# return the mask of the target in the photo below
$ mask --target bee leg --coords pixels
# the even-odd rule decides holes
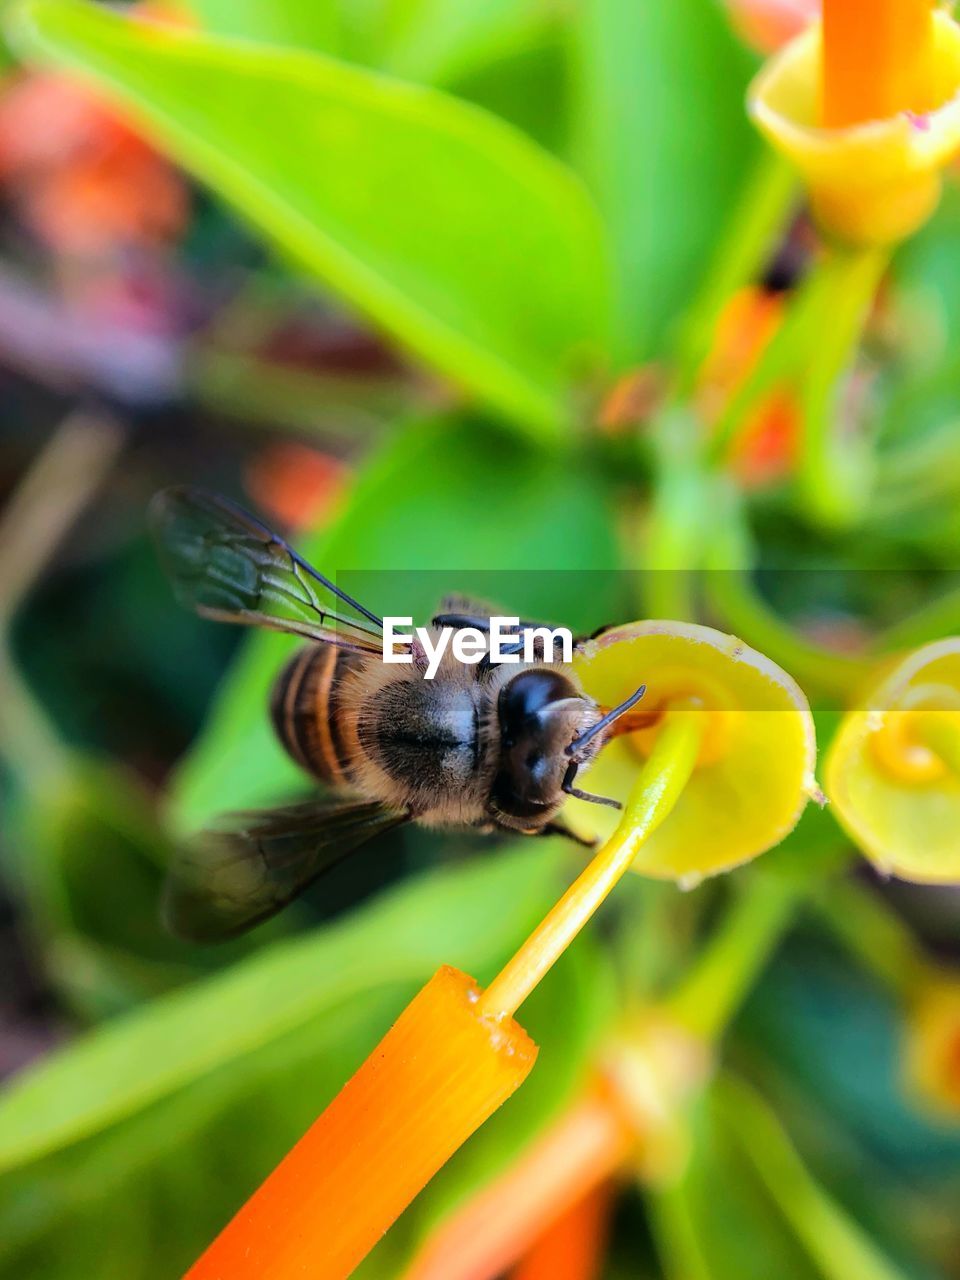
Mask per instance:
[[[548,823],[535,834],[544,837],[559,835],[573,841],[586,849],[592,850],[596,848],[599,842],[598,838],[589,839],[577,833],[560,821],[555,820]]]

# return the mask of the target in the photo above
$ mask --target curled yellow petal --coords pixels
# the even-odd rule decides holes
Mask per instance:
[[[904,110],[881,120],[828,129],[820,125],[822,30],[818,23],[794,39],[762,68],[749,89],[748,102],[752,118],[771,143],[794,163],[807,187],[814,212],[822,228],[837,240],[863,248],[890,245],[913,233],[933,211],[939,198],[942,169],[960,147],[960,28],[946,13],[933,14],[933,44],[926,99],[939,105],[921,114]]]
[[[606,745],[588,776],[587,790],[623,799],[665,725],[680,714],[703,718],[700,748],[694,769],[672,811],[645,841],[640,870],[660,878],[691,879],[729,869],[776,845],[795,825],[809,796],[814,795],[815,735],[808,703],[795,681],[771,661],[733,636],[696,624],[648,621],[611,629],[587,644],[574,662],[586,691],[604,705],[615,705],[642,682],[648,689],[640,706],[646,724]],[[563,816],[582,835],[605,835],[616,820],[608,811],[581,801],[569,802]]]
[[[839,821],[880,870],[914,881],[933,883],[960,882],[960,638],[950,638],[924,646],[896,664],[868,692],[862,706],[846,714],[828,753],[825,769],[826,790]]]

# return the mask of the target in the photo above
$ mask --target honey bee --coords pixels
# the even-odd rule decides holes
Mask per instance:
[[[642,687],[617,708],[605,709],[585,693],[572,667],[554,661],[543,642],[537,661],[465,664],[445,650],[433,680],[424,679],[426,654],[412,637],[410,665],[384,663],[382,620],[306,562],[283,539],[233,502],[190,486],[159,492],[150,509],[161,560],[181,603],[206,618],[273,629],[303,637],[310,643],[296,652],[277,679],[271,702],[272,722],[287,753],[324,788],[308,801],[275,809],[234,814],[183,849],[168,879],[167,921],[178,935],[204,941],[232,936],[271,916],[345,855],[372,838],[402,824],[541,835],[569,832],[557,815],[568,796],[620,808],[618,802],[576,788],[577,772],[593,760],[620,720],[644,694]],[[430,629],[485,628],[490,612],[455,597],[444,602]],[[532,623],[520,623],[516,654]]]

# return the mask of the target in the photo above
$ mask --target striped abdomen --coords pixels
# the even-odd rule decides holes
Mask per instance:
[[[332,786],[346,786],[351,780],[349,762],[339,699],[344,676],[356,667],[360,660],[353,652],[328,644],[310,645],[297,652],[278,677],[272,694],[271,711],[274,726],[281,742],[294,760],[304,768]]]

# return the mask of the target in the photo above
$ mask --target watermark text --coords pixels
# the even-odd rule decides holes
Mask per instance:
[[[383,662],[390,664],[413,665],[415,648],[421,651],[426,661],[424,679],[434,679],[446,653],[462,664],[476,665],[489,653],[490,664],[532,662],[544,660],[572,662],[573,638],[569,628],[542,626],[521,626],[519,617],[490,617],[488,631],[475,626],[431,628],[412,626],[412,617],[388,616],[383,619]]]

